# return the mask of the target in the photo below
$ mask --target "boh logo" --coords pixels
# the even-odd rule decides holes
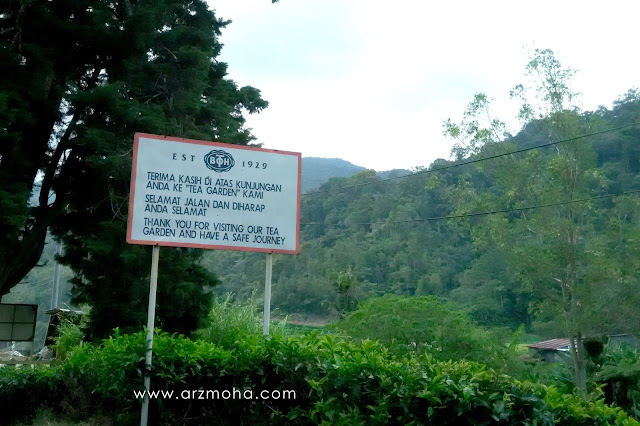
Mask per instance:
[[[221,150],[213,150],[204,157],[205,164],[208,168],[216,172],[224,172],[229,171],[233,167],[235,163],[233,158],[230,154],[225,151]]]

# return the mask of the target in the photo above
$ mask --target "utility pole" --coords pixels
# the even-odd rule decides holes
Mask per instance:
[[[62,255],[62,244],[58,242],[56,245],[56,256],[54,259],[55,264],[54,269],[53,283],[51,303],[50,309],[54,309],[58,307],[59,294],[60,274],[60,264],[57,258]]]

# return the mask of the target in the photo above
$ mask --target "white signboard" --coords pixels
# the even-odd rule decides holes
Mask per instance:
[[[141,244],[296,254],[299,250],[299,219],[301,154],[243,146],[168,137],[137,133],[135,137],[127,237],[129,244]]]

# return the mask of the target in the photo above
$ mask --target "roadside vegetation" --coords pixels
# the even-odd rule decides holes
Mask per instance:
[[[568,383],[548,381],[544,384],[504,375],[499,362],[517,362],[517,356],[495,342],[494,368],[471,360],[486,357],[487,348],[477,340],[469,347],[467,359],[459,358],[459,346],[438,341],[438,333],[422,332],[421,350],[407,350],[397,339],[389,344],[367,339],[363,326],[351,327],[356,316],[363,325],[367,317],[384,315],[364,308],[337,325],[343,335],[311,333],[297,334],[276,326],[268,339],[259,335],[260,319],[251,305],[232,303],[227,299],[215,302],[216,317],[192,338],[158,331],[154,339],[152,389],[180,392],[198,390],[252,390],[254,398],[261,390],[295,391],[295,399],[228,399],[210,400],[169,398],[152,400],[151,417],[154,424],[253,424],[276,423],[303,424],[490,424],[603,424],[637,425],[637,392],[629,391],[627,397],[635,398],[627,410],[605,404],[603,382],[621,379],[627,383],[640,379],[638,364],[630,361],[630,354],[606,355],[598,377],[601,382],[593,382],[587,395],[577,396]],[[134,390],[143,390],[141,373],[144,366],[144,332],[122,335],[117,330],[113,336],[99,343],[74,346],[66,360],[48,367],[0,369],[0,411],[7,422],[26,423],[46,417],[61,424],[138,424],[141,404],[134,397]],[[441,304],[439,316],[448,316],[460,326],[446,330],[453,340],[463,340],[473,326],[461,312],[446,304]],[[440,302],[431,298],[403,300],[397,297],[391,304],[406,310],[410,305],[434,308]],[[614,364],[626,366],[614,373],[609,367]],[[64,332],[74,336],[77,331],[67,326]],[[359,338],[354,340],[345,335],[350,332]]]

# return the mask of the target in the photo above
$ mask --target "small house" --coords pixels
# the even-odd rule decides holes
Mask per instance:
[[[570,340],[566,338],[560,338],[558,339],[553,339],[528,345],[531,355],[534,357],[550,363],[565,361],[570,355]],[[608,336],[608,341],[606,345],[612,348],[616,348],[623,344],[638,347],[640,344],[640,340],[638,337],[628,334],[617,334]]]
[[[570,347],[570,339],[561,338],[559,339],[553,339],[529,345],[527,346],[534,357],[550,363],[560,362],[565,360],[569,357]]]

